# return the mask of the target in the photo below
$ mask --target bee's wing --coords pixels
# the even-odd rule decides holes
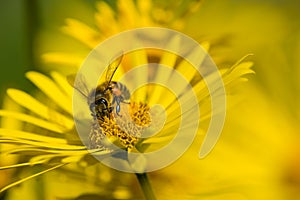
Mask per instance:
[[[86,84],[86,81],[83,75],[81,74],[75,75],[77,74],[72,74],[67,76],[67,80],[71,86],[79,92],[84,96],[87,98],[89,94],[89,90]]]
[[[107,88],[112,79],[115,73],[121,62],[123,58],[123,53],[122,55],[109,65],[106,73],[105,80],[107,83]]]

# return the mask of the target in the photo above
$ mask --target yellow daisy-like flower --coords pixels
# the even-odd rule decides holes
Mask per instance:
[[[56,71],[51,71],[48,76],[37,72],[29,72],[25,75],[39,90],[35,95],[16,89],[10,89],[6,92],[10,98],[22,107],[24,111],[1,110],[0,115],[6,118],[13,118],[23,123],[21,127],[0,128],[0,141],[2,145],[10,145],[3,148],[2,155],[14,155],[21,160],[13,164],[0,167],[1,170],[14,168],[42,166],[32,174],[22,178],[2,188],[1,192],[30,179],[55,169],[60,168],[70,171],[75,169],[67,166],[79,165],[79,170],[96,163],[92,155],[105,156],[111,153],[110,149],[97,148],[98,141],[92,139],[95,143],[89,151],[77,135],[73,119],[72,102],[73,89],[67,81],[65,76]],[[71,19],[66,20],[67,25],[62,28],[64,32],[84,43],[90,50],[106,38],[121,31],[137,27],[150,26],[160,26],[167,23],[173,28],[181,29],[182,24],[172,14],[159,9],[152,8],[151,1],[131,1],[119,0],[116,12],[105,3],[101,1],[97,7],[99,11],[96,15],[98,31],[77,20]],[[99,125],[113,143],[119,141],[124,148],[140,151],[151,151],[161,147],[173,138],[173,131],[176,130],[180,108],[167,88],[147,86],[133,93],[129,112],[136,124],[148,125],[150,108],[155,104],[160,104],[170,109],[166,117],[166,125],[157,136],[139,140],[137,136],[130,139],[124,137],[127,133],[122,130],[114,130],[114,121],[108,120]],[[166,65],[182,74],[191,84],[197,95],[197,100],[203,112],[201,120],[207,120],[210,116],[210,107],[209,94],[204,81],[187,61],[169,52],[148,50],[141,50],[128,55],[122,62],[114,78],[116,81],[135,66],[145,64],[156,61],[160,64]],[[242,59],[231,67],[222,69],[221,73],[225,86],[228,91],[240,82],[245,80],[242,75],[254,72],[251,69],[252,62],[246,62]],[[78,67],[82,61],[84,56],[78,57],[73,54],[57,53],[43,54],[43,59],[48,62],[64,64]],[[116,198],[127,199],[135,196],[131,193],[124,193],[124,188],[115,188],[112,193],[108,194],[103,191],[103,195],[111,195]],[[162,74],[149,71],[149,76],[156,80],[163,79]],[[112,180],[103,175],[105,171],[100,173],[102,182]],[[174,39],[169,45],[174,46],[178,45]],[[89,177],[93,177],[89,172],[85,172]],[[65,73],[73,70],[61,70]],[[132,79],[140,79],[138,75]],[[151,122],[156,120],[152,117]],[[208,44],[204,47],[209,48]]]
[[[77,138],[72,117],[72,112],[70,107],[71,103],[71,94],[73,89],[62,75],[56,72],[52,72],[49,77],[37,72],[28,72],[25,76],[38,87],[44,96],[36,97],[17,89],[9,89],[7,93],[9,97],[20,105],[28,110],[27,114],[22,112],[14,112],[7,110],[1,110],[0,115],[16,119],[24,122],[26,126],[22,126],[20,131],[13,128],[9,129],[0,128],[1,140],[1,144],[13,144],[10,149],[6,149],[3,153],[8,154],[28,155],[26,162],[16,164],[8,166],[1,167],[2,170],[12,168],[37,165],[44,165],[49,166],[47,169],[2,188],[1,192],[11,187],[36,176],[54,169],[64,166],[65,164],[82,162],[85,163],[87,158],[90,154]],[[231,86],[236,81],[243,80],[240,78],[243,74],[251,72],[249,68],[252,64],[249,62],[237,63],[237,64],[223,72],[223,78],[227,86]],[[166,137],[159,137],[164,135],[159,135],[157,140],[153,138],[146,140],[144,144],[151,145],[161,145],[166,141]],[[155,103],[161,103],[163,99],[169,106],[172,102],[165,98],[163,93],[160,94],[163,96],[156,96],[159,100]],[[91,153],[104,155],[109,152],[97,149],[93,149]],[[206,101],[208,93],[202,93],[200,96],[200,103]],[[205,85],[200,83],[204,81],[199,79],[199,83],[203,86],[198,88],[200,93],[205,89]],[[165,57],[171,56],[167,53],[161,54],[161,60],[165,60]],[[173,132],[171,128],[165,133],[169,134]],[[151,57],[151,53],[147,56]]]
[[[183,20],[189,15],[197,10],[201,4],[201,0],[195,0],[178,2],[170,4],[166,3],[160,3],[149,0],[140,0],[136,1],[130,0],[120,0],[115,1],[116,5],[115,11],[110,5],[103,1],[98,2],[96,6],[97,11],[95,15],[94,26],[90,26],[79,20],[73,18],[69,18],[65,20],[66,25],[62,27],[62,32],[74,38],[80,42],[86,47],[71,53],[61,52],[51,52],[43,54],[42,58],[45,63],[63,65],[65,69],[62,69],[63,72],[70,72],[74,72],[74,69],[66,68],[66,66],[79,68],[82,62],[91,49],[95,48],[99,43],[111,36],[121,32],[135,28],[148,27],[166,27],[178,30],[182,30],[184,26]],[[79,54],[75,52],[83,52]]]

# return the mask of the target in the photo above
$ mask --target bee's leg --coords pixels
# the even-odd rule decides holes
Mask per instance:
[[[114,107],[112,105],[109,109],[109,113],[111,113],[114,109]]]
[[[115,96],[116,104],[117,104],[116,107],[116,112],[118,116],[122,116],[119,114],[121,108],[120,105],[120,98],[116,97]]]
[[[122,96],[119,97],[119,102],[121,103],[130,104],[130,102],[125,101],[124,97]]]
[[[114,95],[112,102],[113,105],[115,103],[117,98],[119,97],[115,96]]]
[[[116,112],[118,116],[120,116],[119,111],[120,113],[120,105],[118,103],[116,107]]]

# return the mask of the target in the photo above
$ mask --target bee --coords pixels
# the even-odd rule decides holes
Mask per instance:
[[[103,121],[105,117],[111,118],[115,107],[116,114],[121,117],[120,112],[121,108],[120,104],[123,103],[129,104],[128,100],[130,99],[130,93],[127,87],[123,84],[119,82],[111,81],[122,60],[123,55],[108,66],[105,77],[105,81],[99,85],[93,90],[89,91],[86,85],[83,77],[79,77],[79,81],[77,81],[75,86],[75,76],[73,75],[67,77],[69,83],[79,92],[85,97],[87,98],[87,102],[89,106],[92,116],[96,119]]]
[[[91,112],[93,119],[89,136],[89,149],[106,149],[102,143],[102,142],[106,135],[104,122],[113,119],[113,110],[118,116],[122,116],[120,114],[121,108],[120,104],[123,103],[129,104],[128,100],[130,99],[130,93],[126,86],[120,82],[112,81],[113,77],[121,62],[123,58],[123,55],[115,61],[110,63],[107,69],[105,76],[105,81],[97,86],[95,89],[89,90],[86,84],[85,78],[79,74],[77,76],[76,85],[75,82],[76,75],[71,75],[67,77],[69,84],[87,99],[87,103]],[[100,124],[100,129],[98,128]]]

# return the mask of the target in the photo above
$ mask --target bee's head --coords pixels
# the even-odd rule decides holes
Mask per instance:
[[[105,108],[108,107],[108,101],[105,99],[107,98],[101,97],[97,99],[96,99],[94,104],[96,105],[94,106],[101,106],[101,105],[105,107]]]
[[[106,98],[102,97],[98,98],[95,98],[95,100],[90,102],[89,104],[90,108],[91,111],[94,112],[100,109],[104,109],[108,107],[108,102]]]
[[[95,100],[95,101],[90,103],[89,106],[91,113],[92,116],[97,118],[99,119],[103,119],[104,115],[105,116],[109,117],[110,108],[109,107],[107,99],[103,97],[101,97]]]

